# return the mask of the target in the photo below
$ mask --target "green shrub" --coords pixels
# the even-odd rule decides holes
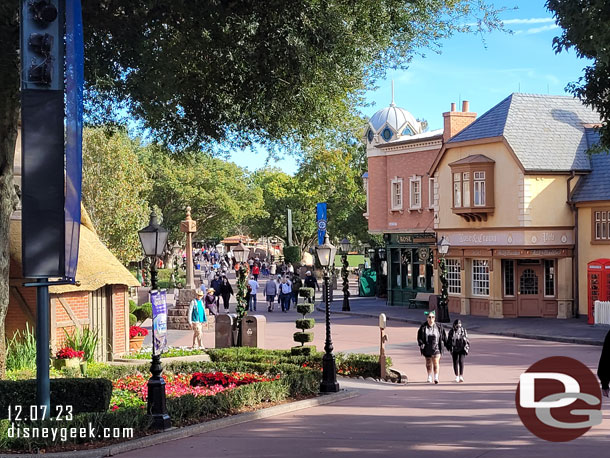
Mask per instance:
[[[296,327],[303,330],[308,329],[312,329],[315,325],[315,319],[311,318],[308,318],[304,319],[297,319],[296,322]]]
[[[22,331],[16,331],[11,339],[6,342],[6,369],[9,370],[36,369],[36,342],[34,330],[29,328],[29,324],[26,322],[26,329]]]
[[[342,375],[354,377],[356,376],[369,377],[379,377],[381,369],[379,362],[379,356],[375,355],[352,353],[354,354],[347,354],[339,353],[335,355],[336,358],[337,372]],[[392,363],[391,358],[387,357],[386,360],[386,367],[391,367]]]
[[[305,343],[312,342],[314,337],[313,333],[305,332],[297,332],[293,334],[293,340],[296,342]]]
[[[63,406],[72,405],[74,413],[107,411],[112,393],[112,383],[106,379],[97,379],[81,378],[63,379],[51,379],[50,383],[51,405],[51,412],[56,413],[55,406]],[[36,405],[36,380],[20,380],[16,381],[0,380],[0,418],[6,418],[9,405],[15,404],[17,400],[25,409],[29,406]]]
[[[65,345],[79,351],[84,351],[84,361],[91,362],[95,360],[95,351],[98,341],[98,333],[88,328],[83,328],[82,331],[77,327],[71,334],[64,329],[65,337],[66,335]]]
[[[301,287],[299,290],[299,296],[304,298],[307,299],[307,302],[312,303],[314,302],[313,299],[315,296],[315,292],[314,288]]]
[[[301,304],[297,304],[297,312],[300,314],[305,315],[310,314],[314,312],[314,304],[307,303],[303,303]]]
[[[302,256],[300,247],[296,246],[285,246],[283,249],[283,253],[285,262],[293,264],[299,264]]]
[[[314,346],[305,345],[303,346],[297,346],[291,347],[291,355],[296,356],[309,356],[315,353],[316,351],[316,347]]]
[[[136,316],[130,313],[129,316],[129,325],[131,326],[135,326],[137,322],[137,320]]]

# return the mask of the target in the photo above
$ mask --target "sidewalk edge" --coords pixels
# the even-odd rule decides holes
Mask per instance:
[[[241,414],[226,417],[180,428],[174,428],[147,436],[91,450],[79,450],[68,452],[45,453],[44,455],[56,458],[75,458],[79,457],[98,458],[112,456],[130,451],[157,445],[162,443],[216,430],[235,425],[282,414],[336,402],[359,396],[359,391],[343,389],[337,393],[321,395],[314,398],[292,402]],[[38,457],[41,455],[29,454],[0,454],[0,457]]]

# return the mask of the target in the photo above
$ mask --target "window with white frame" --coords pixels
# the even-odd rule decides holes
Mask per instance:
[[[474,206],[485,206],[486,201],[485,192],[485,172],[483,171],[473,172],[474,178]]]
[[[436,178],[429,177],[429,189],[428,193],[429,201],[428,207],[430,208],[434,208],[434,194],[435,188]]]
[[[403,206],[402,191],[402,186],[403,182],[402,178],[394,178],[391,183],[391,208],[393,211],[398,210],[402,210]]]
[[[447,276],[448,286],[448,293],[453,294],[461,294],[461,268],[459,259],[446,259]]]
[[[415,176],[410,178],[410,209],[421,209],[421,176]]]
[[[544,260],[545,286],[545,291],[544,295],[551,297],[555,296],[555,264],[554,260]]]
[[[472,294],[478,296],[489,296],[490,281],[489,268],[489,260],[482,260],[472,259]]]
[[[471,203],[470,194],[470,172],[463,172],[462,175],[462,196],[463,206],[466,207],[470,207]]]
[[[455,208],[457,208],[462,206],[461,194],[461,173],[453,173],[453,204]]]

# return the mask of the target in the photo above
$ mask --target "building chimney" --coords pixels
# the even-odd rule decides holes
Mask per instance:
[[[451,103],[451,111],[443,113],[444,122],[443,143],[447,142],[450,138],[454,136],[473,122],[476,118],[476,113],[469,111],[469,101],[463,101],[462,106],[462,112],[456,112],[456,103]]]

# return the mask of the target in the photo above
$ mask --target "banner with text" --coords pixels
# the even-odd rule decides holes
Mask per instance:
[[[167,347],[167,301],[166,290],[156,291],[151,292],[151,299],[153,315],[153,354],[161,354]]]

